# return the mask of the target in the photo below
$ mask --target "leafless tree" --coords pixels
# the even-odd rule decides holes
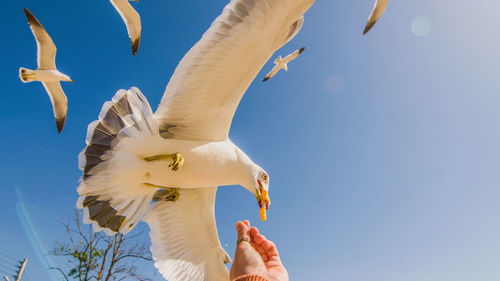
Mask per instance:
[[[152,260],[148,247],[146,243],[141,243],[137,238],[141,236],[142,232],[124,235],[119,233],[112,236],[107,236],[101,232],[97,233],[93,231],[91,226],[82,226],[80,212],[75,212],[75,226],[73,227],[68,223],[63,224],[67,233],[70,242],[65,244],[59,243],[52,249],[51,254],[55,256],[68,257],[68,270],[66,271],[61,267],[54,267],[49,269],[58,271],[64,278],[67,281],[71,278],[80,281],[88,281],[92,280],[101,281],[119,281],[129,279],[133,279],[141,281],[146,281],[152,279],[141,276],[137,271],[137,267],[136,262],[141,261],[151,262]]]

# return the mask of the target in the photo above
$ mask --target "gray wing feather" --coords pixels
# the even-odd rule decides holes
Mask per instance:
[[[120,183],[105,177],[114,168],[113,161],[120,146],[121,141],[138,136],[151,135],[158,131],[152,120],[152,111],[144,95],[136,88],[132,88],[127,91],[123,90],[118,91],[111,101],[106,102],[103,106],[99,115],[99,119],[89,124],[86,139],[87,147],[79,154],[79,167],[83,172],[83,177],[80,185],[77,190],[80,196],[77,202],[77,208],[83,209],[84,217],[83,221],[93,225],[94,231],[104,230],[110,236],[117,232],[126,233],[133,229],[148,210],[155,191],[153,188],[144,189],[141,183],[136,182]]]

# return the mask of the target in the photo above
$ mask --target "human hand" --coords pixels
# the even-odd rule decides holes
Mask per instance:
[[[288,274],[280,259],[278,251],[273,241],[267,240],[265,236],[261,235],[256,227],[250,227],[249,221],[240,221],[236,223],[236,229],[238,236],[238,242],[236,248],[235,256],[233,264],[231,268],[230,275],[231,279],[234,279],[244,275],[259,275],[271,281],[289,281]]]

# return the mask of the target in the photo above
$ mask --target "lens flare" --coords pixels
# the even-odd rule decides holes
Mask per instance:
[[[431,24],[430,20],[425,17],[417,17],[412,21],[411,26],[411,30],[413,34],[420,37],[425,36],[429,33],[431,28]]]
[[[56,267],[54,263],[50,258],[49,254],[42,242],[34,226],[27,210],[26,205],[22,197],[20,190],[16,186],[15,190],[18,198],[18,202],[16,205],[16,211],[21,225],[29,241],[42,265],[46,268],[48,273],[53,281],[60,280],[55,276],[55,272],[48,269],[52,267]]]

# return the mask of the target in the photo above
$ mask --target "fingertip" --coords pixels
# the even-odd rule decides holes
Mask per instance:
[[[250,222],[248,220],[244,220],[243,223],[246,224],[250,229]]]
[[[255,236],[259,234],[259,230],[255,227],[251,227],[249,230],[250,235],[252,238],[252,240]]]
[[[236,221],[235,227],[237,231],[242,227],[241,223],[242,224],[241,220],[240,222],[239,220],[237,223]]]
[[[247,231],[247,227],[245,223],[241,221],[238,221],[236,224],[236,231],[238,232],[243,231]]]

